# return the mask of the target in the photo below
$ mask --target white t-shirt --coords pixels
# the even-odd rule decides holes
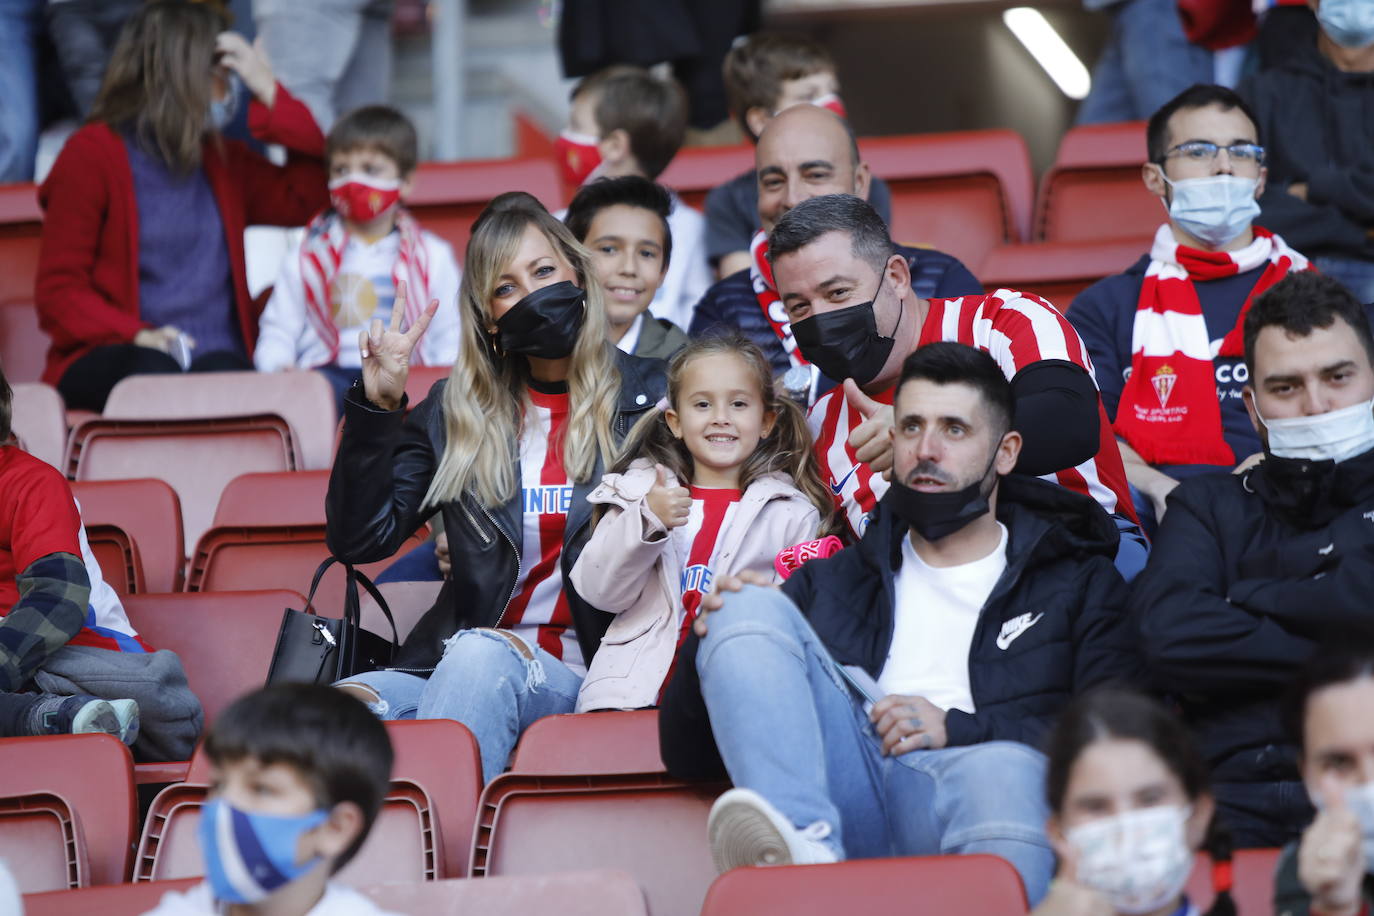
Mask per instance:
[[[877,681],[885,694],[920,695],[942,710],[958,709],[971,714],[976,712],[970,689],[968,663],[969,651],[981,609],[1006,567],[1007,529],[998,522],[1001,536],[998,546],[987,556],[966,564],[940,568],[928,566],[915,551],[908,536],[903,538],[901,568],[895,578],[896,606],[894,610],[894,631],[888,657]]]
[[[326,887],[324,895],[304,916],[396,916],[377,906],[372,900],[351,888],[331,882]],[[222,911],[214,899],[208,883],[201,883],[182,892],[168,891],[155,908],[143,916],[215,916]]]

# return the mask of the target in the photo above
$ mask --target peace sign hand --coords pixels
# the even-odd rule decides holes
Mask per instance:
[[[390,411],[398,409],[404,395],[411,357],[416,346],[428,327],[439,306],[439,301],[435,298],[407,331],[401,332],[401,324],[404,311],[406,289],[404,282],[398,283],[388,328],[384,330],[380,319],[373,319],[370,330],[360,332],[359,342],[364,390],[367,399],[381,409]]]

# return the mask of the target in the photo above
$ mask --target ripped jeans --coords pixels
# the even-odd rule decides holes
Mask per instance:
[[[380,670],[354,675],[336,684],[365,686],[379,697],[370,707],[383,720],[447,718],[464,723],[474,735],[479,745],[484,782],[489,782],[504,770],[521,733],[534,721],[545,716],[573,712],[582,677],[542,648],[528,646],[522,639],[489,629],[462,630],[447,642],[444,655],[429,679],[400,671]]]

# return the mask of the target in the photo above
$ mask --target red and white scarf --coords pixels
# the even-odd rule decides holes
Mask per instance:
[[[300,249],[300,266],[307,307],[307,317],[313,329],[329,349],[330,355],[326,365],[337,362],[340,344],[338,327],[334,320],[330,297],[330,288],[340,269],[344,251],[350,236],[341,219],[333,209],[325,209],[310,222]],[[405,209],[398,209],[395,229],[400,233],[399,252],[392,276],[395,285],[405,282],[404,327],[408,328],[416,321],[429,301],[429,268],[427,251],[417,222]],[[412,364],[424,365],[421,348],[417,346],[412,355]]]
[[[751,262],[750,269],[750,280],[759,305],[793,366],[808,366],[809,362],[803,356],[792,333],[790,324],[776,287],[771,266],[768,260],[768,239],[766,233],[761,231],[752,239],[750,247]]]
[[[1167,223],[1156,232],[1136,312],[1132,340],[1132,370],[1121,397],[1114,428],[1150,465],[1195,464],[1233,465],[1237,459],[1223,437],[1209,334],[1193,281],[1209,281],[1250,271],[1268,263],[1244,304],[1234,327],[1225,336],[1215,356],[1243,357],[1243,321],[1254,298],[1290,272],[1310,269],[1307,259],[1269,231],[1255,226],[1253,243],[1237,251],[1211,252],[1179,245]]]

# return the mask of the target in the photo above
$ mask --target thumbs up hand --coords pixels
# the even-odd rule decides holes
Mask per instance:
[[[854,449],[857,460],[870,466],[873,471],[889,476],[893,461],[892,445],[888,430],[892,427],[894,420],[893,407],[878,402],[866,395],[851,378],[844,381],[843,386],[844,395],[849,407],[865,418],[849,435],[848,444]]]
[[[689,489],[685,487],[668,485],[668,470],[661,464],[656,464],[656,479],[653,486],[646,495],[645,500],[650,510],[666,528],[671,529],[684,525],[688,522],[692,501]]]

